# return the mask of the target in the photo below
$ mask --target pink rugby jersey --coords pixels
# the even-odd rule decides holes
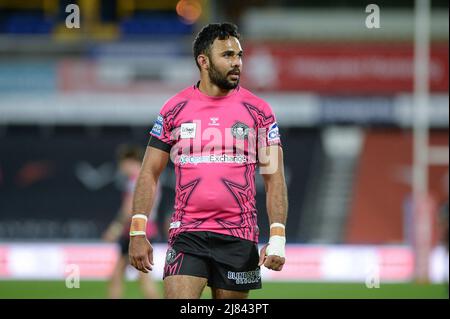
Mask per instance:
[[[169,152],[175,167],[176,185],[175,211],[172,216],[169,234],[169,243],[180,233],[186,231],[208,231],[233,236],[252,241],[258,242],[258,234],[256,201],[255,172],[258,161],[257,148],[270,145],[281,145],[276,119],[268,103],[239,86],[225,97],[212,97],[202,93],[195,85],[185,89],[167,101],[162,108],[151,131],[150,146]]]

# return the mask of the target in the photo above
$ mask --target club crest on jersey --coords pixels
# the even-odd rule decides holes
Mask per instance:
[[[278,141],[280,137],[279,130],[278,126],[276,122],[274,122],[274,123],[270,125],[267,135],[268,141],[271,142]]]
[[[163,117],[160,115],[158,115],[157,119],[154,124],[153,129],[152,127],[151,133],[155,135],[160,137],[162,135],[163,127]]]
[[[196,132],[196,123],[182,123],[181,126],[180,137],[183,139],[191,138],[195,138]]]
[[[166,256],[166,263],[168,264],[172,264],[174,261],[176,257],[176,252],[173,248],[169,248],[167,251]]]
[[[234,124],[231,129],[232,135],[237,139],[244,139],[248,137],[249,133],[249,128],[246,124],[239,122],[238,122]]]

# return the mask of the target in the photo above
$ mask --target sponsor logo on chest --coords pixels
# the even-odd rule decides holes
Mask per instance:
[[[182,139],[195,138],[196,132],[196,123],[184,123],[182,124],[181,125],[180,138]]]

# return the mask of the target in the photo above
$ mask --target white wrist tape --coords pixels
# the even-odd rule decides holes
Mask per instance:
[[[273,255],[283,257],[285,257],[285,248],[286,238],[287,237],[274,235],[275,236],[271,236],[269,240],[269,244],[266,250],[266,255],[268,256]]]
[[[142,214],[136,214],[132,216],[132,219],[138,218],[141,219],[145,219],[146,222],[148,219],[148,217],[146,215]]]
[[[147,216],[143,214],[136,214],[132,216],[132,220],[130,228],[130,233],[128,234],[132,237],[135,236],[139,236],[143,235],[146,236],[146,230],[145,232],[147,220]],[[136,220],[137,221],[133,221],[136,219],[141,219],[140,221]]]
[[[279,227],[285,229],[285,225],[280,223],[273,223],[270,225],[270,229],[274,228],[275,227]]]
[[[129,235],[132,237],[137,236],[143,235],[146,236],[146,232],[144,231],[130,231]]]

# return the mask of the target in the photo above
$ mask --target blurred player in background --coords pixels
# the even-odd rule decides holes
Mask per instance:
[[[447,253],[448,253],[449,247],[449,202],[448,198],[449,190],[449,172],[447,172],[444,178],[444,186],[445,192],[447,196],[444,202],[441,206],[440,213],[440,221],[443,229],[442,230],[442,241],[447,249]]]
[[[110,281],[109,288],[109,297],[113,299],[118,299],[122,297],[123,291],[123,283],[127,267],[129,264],[128,252],[129,242],[129,236],[132,207],[133,194],[141,166],[143,155],[143,151],[140,147],[128,145],[121,145],[117,151],[117,157],[120,173],[124,175],[127,180],[125,190],[123,194],[122,203],[116,218],[111,222],[103,237],[105,241],[114,242],[118,241],[120,248],[120,255],[115,266]],[[145,298],[153,299],[159,297],[156,284],[152,279],[151,275],[139,272],[138,279]],[[160,190],[159,186],[155,193],[155,202],[154,209],[151,214],[151,220],[147,223],[146,232],[148,238],[155,238],[158,232],[156,223],[155,222],[160,199]]]
[[[169,245],[164,272],[165,298],[199,298],[206,285],[211,286],[213,299],[248,298],[249,290],[261,288],[260,265],[276,271],[282,270],[285,260],[285,228],[288,204],[283,164],[283,153],[276,119],[268,103],[239,86],[243,51],[240,44],[237,27],[232,24],[208,24],[201,30],[194,42],[194,57],[200,72],[200,81],[182,91],[167,101],[154,124],[138,180],[133,205],[133,215],[130,234],[130,263],[145,274],[153,267],[153,249],[144,231],[150,208],[155,205],[158,179],[166,166],[170,155],[175,166],[176,178],[176,202],[169,233]],[[270,226],[270,239],[259,255],[257,246],[259,233],[255,197],[255,173],[257,164],[266,170],[262,174],[265,185]]]
[[[445,200],[440,207],[439,212],[439,222],[441,230],[441,242],[444,246],[446,248],[447,256],[448,257],[449,251],[449,201],[448,197],[449,191],[449,173],[447,172],[445,176],[443,185],[447,195]],[[449,279],[447,275],[446,282],[446,291],[448,296],[450,292],[449,289]],[[448,259],[447,257],[446,261],[445,268],[448,268]]]

